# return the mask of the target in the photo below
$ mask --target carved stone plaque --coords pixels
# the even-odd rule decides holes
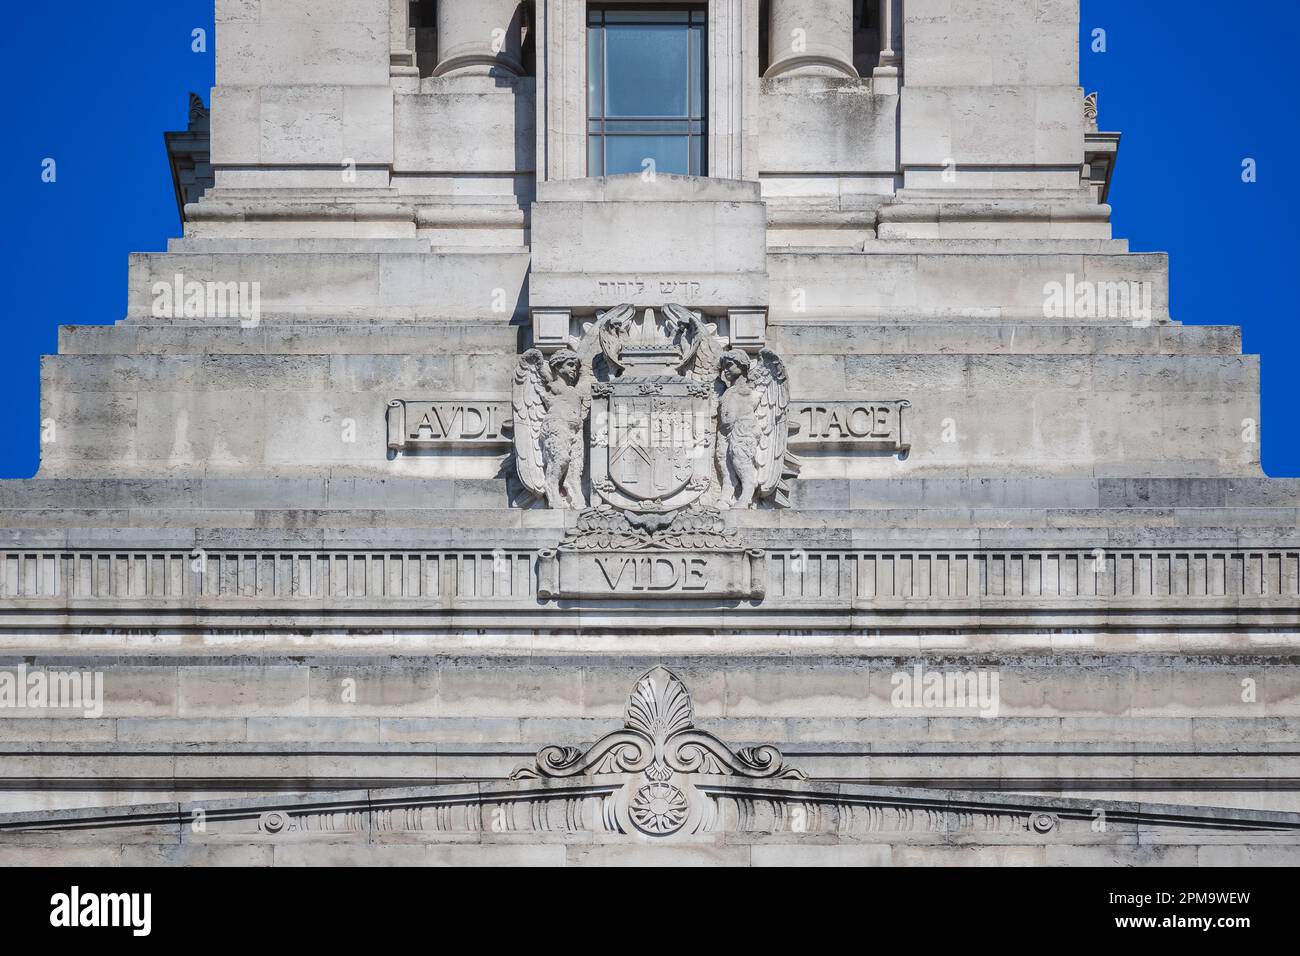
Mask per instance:
[[[509,401],[470,398],[435,400],[395,400],[389,403],[387,418],[388,448],[397,451],[425,447],[443,447],[460,444],[475,445],[508,445],[511,441],[512,411]]]
[[[560,550],[540,552],[539,595],[543,597],[627,598],[762,598],[764,589],[762,562],[766,559],[761,551],[614,551],[588,552]]]
[[[906,455],[911,447],[904,434],[903,412],[911,403],[905,400],[817,401],[792,400],[789,410],[792,432],[789,443],[799,446],[831,446],[838,445],[894,451]]]
[[[746,547],[736,532],[727,529],[719,513],[698,503],[640,527],[629,523],[625,513],[608,504],[584,511],[556,549],[539,551],[537,592],[543,600],[574,598],[674,598],[678,599],[715,598],[762,600],[766,591],[766,556],[763,551]]]

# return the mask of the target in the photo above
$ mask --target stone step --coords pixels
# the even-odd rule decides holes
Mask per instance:
[[[870,254],[1005,254],[1012,253],[1023,254],[1066,253],[1073,254],[1126,255],[1130,252],[1128,239],[1082,238],[949,238],[940,239],[906,238],[867,238],[860,251]]]
[[[768,324],[768,344],[785,358],[805,354],[848,355],[972,355],[1240,355],[1241,331],[1237,326],[1190,326],[1166,324],[1137,327],[1130,325],[1051,325],[981,322],[922,323],[838,322],[803,323],[787,319]]]
[[[428,239],[414,238],[281,238],[261,237],[254,239],[230,237],[217,238],[201,237],[184,237],[168,239],[168,252],[193,254],[232,253],[426,253],[432,250]]]
[[[554,548],[575,515],[552,511],[473,506],[461,508],[373,508],[298,509],[278,507],[71,508],[67,507],[0,509],[0,546],[20,551],[74,548],[98,550],[183,549],[193,546],[290,550],[341,547],[384,550]],[[807,509],[728,516],[727,523],[741,532],[746,544],[785,553],[793,549],[1032,551],[1060,549],[1087,554],[1097,548],[1148,551],[1164,549],[1294,549],[1300,546],[1297,524],[1300,507],[1179,509],[959,508],[822,510]]]
[[[192,393],[210,391],[229,393],[247,390],[320,394],[322,404],[343,401],[351,394],[381,393],[380,417],[389,399],[404,396],[436,396],[441,393],[508,392],[517,360],[516,350],[482,351],[447,349],[431,354],[426,352],[315,354],[256,353],[166,354],[74,354],[47,356],[43,364],[44,386],[66,400],[79,393]]]
[[[421,253],[396,252],[362,253],[149,253],[130,256],[128,317],[147,322],[159,316],[170,298],[174,305],[176,277],[180,276],[183,296],[185,283],[205,283],[205,304],[208,291],[245,283],[250,299],[256,282],[257,305],[262,312],[382,321],[387,318],[522,320],[526,315],[524,291],[531,257],[524,250],[484,251]],[[204,314],[187,318],[189,322],[232,317],[233,308],[222,308],[218,298],[215,307],[205,306]],[[181,314],[173,305],[170,315]]]
[[[942,754],[1013,754],[1027,747],[1066,754],[1114,755],[1117,741],[1124,741],[1120,752],[1168,748],[1170,757],[1193,750],[1236,745],[1249,738],[1256,746],[1293,744],[1300,727],[1298,717],[1206,717],[1013,716],[998,724],[978,716],[858,716],[828,714],[816,716],[708,716],[708,728],[736,742],[790,739],[800,751],[820,746],[842,753],[857,744],[864,754],[894,744],[914,744],[907,752]],[[2,718],[5,759],[54,748],[59,744],[79,743],[88,755],[101,752],[87,745],[129,742],[153,753],[167,753],[170,745],[214,744],[277,745],[311,751],[316,745],[382,743],[390,754],[401,754],[413,746],[438,744],[461,752],[484,740],[517,745],[526,758],[557,740],[596,740],[609,730],[609,716],[549,715],[408,716],[401,712],[419,704],[409,700],[405,707],[395,703],[391,711],[363,716],[242,715],[189,717],[155,713],[145,716],[107,715],[94,719]],[[911,673],[911,661],[897,663],[903,674]],[[201,657],[195,666],[211,666]]]
[[[770,315],[777,321],[833,321],[845,319],[884,321],[1008,321],[1058,324],[1076,313],[1052,318],[1047,290],[1055,284],[1078,292],[1081,283],[1093,283],[1097,293],[1104,283],[1136,284],[1142,296],[1142,314],[1114,315],[1097,308],[1095,316],[1079,315],[1079,320],[1114,326],[1131,324],[1135,319],[1159,324],[1168,320],[1168,259],[1164,254],[1105,254],[1070,252],[1002,253],[841,253],[830,251],[807,253],[770,251],[767,258]]]
[[[0,509],[210,509],[333,510],[502,508],[506,506],[506,479],[379,479],[344,477],[266,478],[103,479],[81,478],[0,481]]]
[[[526,328],[506,321],[475,320],[411,323],[382,325],[370,323],[281,325],[265,321],[256,327],[127,323],[110,326],[61,326],[58,349],[61,355],[106,355],[123,354],[188,356],[205,355],[423,355],[518,354]]]
[[[1051,511],[1081,515],[1113,511],[1148,515],[1265,509],[1291,510],[1300,506],[1300,479],[1230,478],[926,478],[918,479],[798,479],[792,483],[792,509],[760,509],[738,512],[746,525],[775,526],[804,512],[855,511],[890,513],[902,511]],[[0,481],[0,510],[120,509],[165,511],[179,508],[305,511],[330,510],[482,509],[534,516],[564,514],[543,509],[509,509],[505,478],[452,479],[329,476],[293,478],[44,478]]]

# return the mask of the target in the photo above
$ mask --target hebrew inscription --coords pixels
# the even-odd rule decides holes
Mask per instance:
[[[648,279],[622,279],[600,280],[596,283],[600,297],[611,299],[636,299],[646,295],[655,295],[667,298],[684,299],[699,298],[702,293],[702,282],[688,279]]]

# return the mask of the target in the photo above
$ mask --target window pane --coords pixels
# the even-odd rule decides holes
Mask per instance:
[[[690,11],[682,10],[656,10],[648,9],[608,9],[603,12],[607,23],[639,23],[658,22],[687,23],[690,15]]]
[[[610,7],[595,3],[588,5],[588,176],[642,173],[650,160],[656,170],[671,174],[704,175],[707,167],[707,57],[706,34],[707,10],[702,5],[662,7],[636,4]]]
[[[610,133],[673,133],[686,134],[692,131],[691,127],[700,125],[697,123],[693,124],[685,120],[608,120],[605,124],[605,130]]]
[[[599,116],[601,103],[603,98],[601,86],[603,75],[602,31],[599,26],[589,27],[588,34],[588,116]]]
[[[703,28],[698,26],[690,28],[690,67],[689,72],[691,116],[702,116],[702,89],[704,76],[702,58],[702,50]]]
[[[690,30],[665,24],[661,26],[613,25],[605,27],[607,64],[606,106],[608,115],[635,116],[685,116],[688,102],[688,77]]]
[[[605,175],[643,172],[646,159],[653,160],[656,173],[689,175],[688,138],[683,136],[666,136],[634,135],[630,136],[611,136],[606,138],[606,157]]]

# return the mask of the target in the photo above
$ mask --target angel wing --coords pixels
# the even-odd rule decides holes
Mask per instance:
[[[598,315],[595,328],[602,352],[612,368],[621,372],[625,367],[619,359],[623,336],[635,314],[635,306],[625,303]]]
[[[693,339],[682,361],[682,367],[687,369],[686,374],[695,379],[711,382],[717,378],[722,350],[716,334],[716,325],[705,323],[700,314],[680,305],[669,303],[663,307],[677,329],[689,329],[693,334]]]
[[[772,350],[762,349],[751,371],[750,379],[756,395],[756,414],[759,426],[759,441],[756,455],[758,471],[757,497],[769,498],[779,493],[783,499],[788,493],[788,481],[799,473],[799,459],[788,451],[789,429],[787,415],[789,400],[789,389],[787,372],[780,358]]]
[[[514,374],[512,395],[516,470],[521,483],[536,497],[545,500],[545,478],[541,439],[542,426],[546,412],[543,395],[548,386],[551,376],[550,368],[540,350],[530,348],[521,357]]]

